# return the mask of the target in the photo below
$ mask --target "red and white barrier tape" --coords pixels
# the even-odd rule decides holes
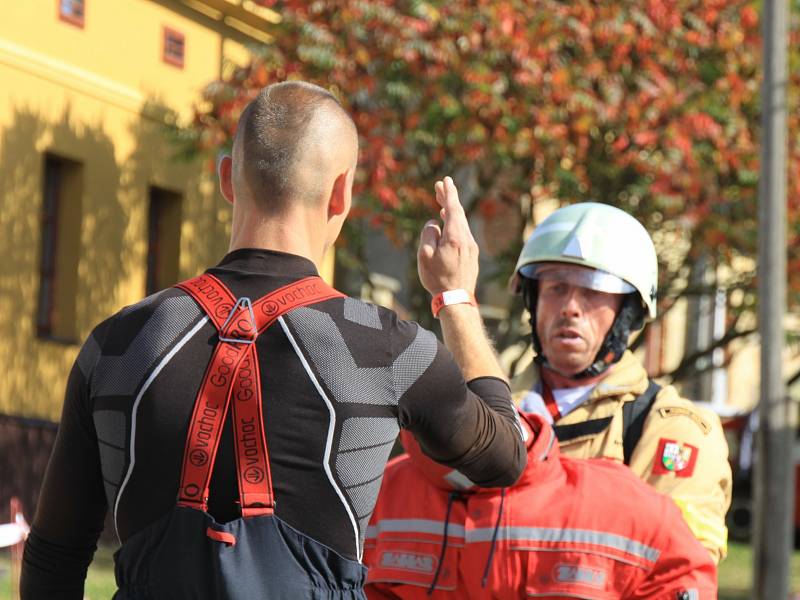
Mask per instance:
[[[13,546],[25,540],[30,530],[29,526],[21,513],[16,513],[14,522],[0,525],[0,548]]]

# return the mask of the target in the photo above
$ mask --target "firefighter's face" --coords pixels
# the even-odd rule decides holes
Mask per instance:
[[[623,295],[603,292],[579,286],[559,278],[549,278],[545,276],[539,279],[536,312],[536,328],[544,356],[553,369],[565,376],[572,376],[588,368],[593,362],[605,337],[610,329],[623,300]],[[584,269],[579,266],[570,266],[566,269]],[[561,271],[566,267],[560,266]]]

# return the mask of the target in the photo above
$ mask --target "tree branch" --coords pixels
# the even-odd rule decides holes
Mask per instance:
[[[678,381],[700,371],[696,367],[696,362],[700,359],[710,355],[717,349],[726,347],[733,340],[751,335],[758,332],[758,328],[751,328],[743,330],[736,330],[731,328],[718,340],[705,349],[697,351],[689,355],[684,357],[676,368],[670,372],[666,373],[661,373],[658,377],[667,377],[674,381]]]

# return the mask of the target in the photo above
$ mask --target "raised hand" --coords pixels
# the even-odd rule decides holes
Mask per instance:
[[[458,192],[451,177],[445,177],[444,181],[436,181],[435,186],[435,197],[440,206],[441,226],[438,220],[428,220],[421,233],[418,254],[418,272],[422,284],[433,296],[446,290],[463,289],[474,294],[479,269],[478,262],[479,249],[471,233],[467,219],[458,197]]]

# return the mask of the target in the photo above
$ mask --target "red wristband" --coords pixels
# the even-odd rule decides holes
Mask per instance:
[[[442,292],[434,296],[431,303],[431,309],[434,317],[437,318],[439,313],[444,306],[463,303],[477,306],[477,302],[473,294],[464,289],[455,289]]]

